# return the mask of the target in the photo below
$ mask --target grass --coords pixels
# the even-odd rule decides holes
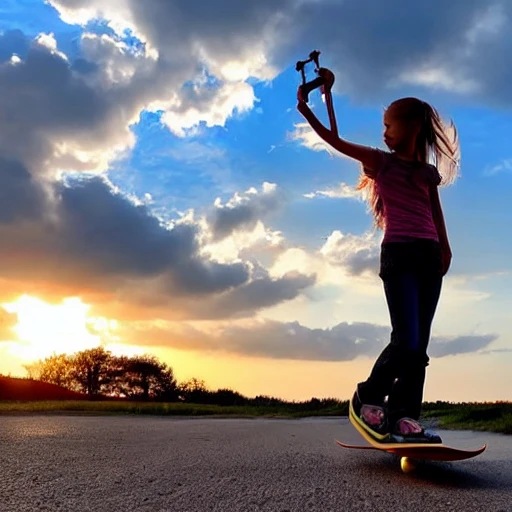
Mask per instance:
[[[115,401],[70,401],[0,401],[0,415],[15,414],[58,414],[77,413],[87,415],[158,415],[191,416],[232,417],[276,417],[291,418],[315,416],[338,416],[347,414],[344,407],[319,409],[315,410],[302,410],[292,405],[266,406],[228,406],[193,404],[175,403],[158,403]]]
[[[445,408],[437,409],[433,408],[429,410],[424,411],[423,416],[430,419],[435,419],[437,424],[438,428],[463,430],[486,431],[512,435],[512,403],[494,403],[492,404],[466,404],[462,407]]]
[[[138,415],[195,416],[253,418],[257,417],[274,418],[294,418],[318,416],[346,416],[348,412],[348,401],[340,402],[337,406],[313,408],[308,408],[301,404],[284,404],[269,406],[257,406],[253,405],[237,406],[204,405],[200,404],[114,401],[84,401],[65,400],[61,401],[0,401],[0,415],[25,414],[69,414],[92,415]],[[435,424],[436,428],[464,430],[486,431],[512,435],[512,403],[507,402],[487,403],[472,403],[454,404],[443,402],[423,404],[423,419]]]

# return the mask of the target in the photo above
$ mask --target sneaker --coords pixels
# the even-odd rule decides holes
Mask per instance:
[[[365,404],[362,403],[356,390],[350,402],[350,413],[355,420],[373,437],[380,442],[386,440],[389,436],[389,432],[387,426],[386,416],[383,407],[377,405]]]
[[[405,417],[397,421],[391,433],[394,441],[400,443],[417,443],[440,444],[442,443],[440,436],[434,432],[424,429],[419,422],[411,418]]]

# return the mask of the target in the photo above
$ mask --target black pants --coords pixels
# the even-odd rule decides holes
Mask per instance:
[[[420,417],[426,371],[429,361],[427,350],[431,332],[431,326],[440,296],[442,284],[441,259],[441,251],[438,243],[430,240],[416,240],[412,242],[393,243],[382,245],[380,276],[383,282],[392,327],[391,340],[377,359],[368,379],[358,385],[359,396],[363,403],[379,405],[388,397],[387,404],[389,422],[391,426],[399,419],[406,416],[416,419]]]

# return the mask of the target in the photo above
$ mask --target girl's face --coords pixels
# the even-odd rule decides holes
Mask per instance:
[[[384,134],[383,132],[384,141],[390,150],[397,151],[405,150],[410,148],[411,144],[413,145],[417,135],[416,131],[411,123],[408,123],[394,115],[392,106],[385,111],[383,120],[384,126]]]

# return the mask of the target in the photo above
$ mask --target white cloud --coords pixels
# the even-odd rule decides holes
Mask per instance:
[[[350,275],[359,275],[368,272],[375,274],[378,272],[380,252],[380,240],[372,233],[367,233],[361,236],[357,236],[350,234],[344,234],[337,230],[332,233],[319,251],[331,265],[344,267]]]
[[[287,135],[290,140],[297,141],[303,146],[314,151],[320,152],[321,151],[325,151],[332,156],[337,156],[341,158],[346,158],[343,154],[336,151],[322,139],[316,133],[307,122],[302,122],[294,125],[295,130]]]
[[[491,3],[487,5],[484,11],[478,14],[475,18],[474,24],[470,26],[466,33],[466,38],[468,43],[472,47],[490,38],[494,38],[499,36],[502,30],[506,29],[506,25],[508,17],[505,11],[504,5],[501,3]]]
[[[312,251],[299,247],[290,247],[281,251],[270,269],[271,275],[276,276],[282,275],[292,270],[308,275],[314,273],[317,277],[316,286],[336,286],[346,290],[350,289],[365,294],[365,288],[369,285],[372,289],[377,281],[379,254],[379,241],[375,234],[367,233],[360,235],[344,234],[337,230],[332,232],[323,245],[317,251]]]
[[[479,92],[479,81],[469,78],[467,78],[460,74],[455,74],[453,69],[436,64],[422,64],[418,67],[412,67],[402,72],[396,81],[392,80],[391,84],[395,86],[408,85],[419,85],[433,90],[438,89],[465,94]]]
[[[342,182],[335,188],[323,190],[318,190],[314,192],[304,194],[303,196],[310,199],[320,196],[331,198],[335,198],[352,199],[362,200],[363,198],[361,191],[358,191],[355,186],[351,186],[343,182]]]
[[[512,158],[508,158],[510,159],[505,159],[495,165],[488,166],[484,171],[484,176],[493,176],[500,173],[505,172],[512,172]]]
[[[179,137],[183,137],[197,133],[198,124],[203,121],[208,128],[215,126],[224,126],[227,119],[237,113],[242,114],[251,110],[257,100],[252,87],[245,82],[225,83],[216,88],[203,87],[199,81],[197,85],[193,87],[188,94],[166,105],[165,102],[154,102],[150,108],[165,108],[166,110],[162,117],[162,122],[169,127],[172,132]]]
[[[35,39],[36,43],[47,48],[51,53],[57,55],[64,60],[68,60],[66,55],[58,50],[57,42],[53,33],[46,34],[41,32]]]

